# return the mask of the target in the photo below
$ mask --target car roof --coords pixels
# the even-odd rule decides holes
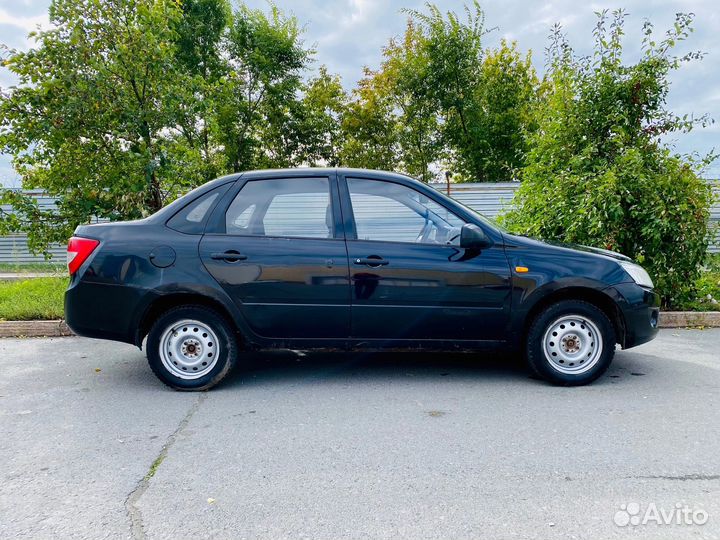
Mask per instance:
[[[314,174],[321,175],[326,175],[330,172],[334,172],[346,176],[361,176],[364,178],[408,180],[416,180],[411,177],[403,174],[393,172],[369,169],[340,167],[296,167],[298,168],[276,169],[269,169],[246,171],[239,174],[244,178],[259,178],[283,176],[288,178],[297,177],[306,177]]]

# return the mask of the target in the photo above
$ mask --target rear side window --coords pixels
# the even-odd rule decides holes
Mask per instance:
[[[330,186],[328,178],[312,178],[268,179],[249,181],[240,191],[228,209],[226,215],[226,234],[260,236],[311,238],[334,238],[334,225],[330,194]]]
[[[177,213],[167,222],[167,226],[177,231],[188,234],[202,234],[210,214],[222,195],[226,192],[231,184],[225,184],[214,189],[194,200]]]

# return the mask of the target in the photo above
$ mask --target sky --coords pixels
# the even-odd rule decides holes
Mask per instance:
[[[668,108],[677,114],[711,115],[718,122],[703,129],[699,128],[687,134],[675,134],[666,141],[678,152],[706,154],[714,149],[720,150],[720,35],[720,11],[716,0],[625,0],[584,2],[580,0],[489,0],[481,3],[486,15],[486,27],[495,29],[485,37],[485,46],[494,47],[503,39],[516,40],[520,49],[532,51],[534,64],[540,75],[544,72],[544,53],[550,28],[559,21],[577,54],[589,54],[592,49],[592,32],[596,19],[594,12],[606,9],[624,8],[629,15],[625,25],[627,58],[630,62],[638,52],[643,21],[649,19],[660,34],[673,25],[675,12],[693,12],[696,16],[694,33],[678,50],[679,54],[698,49],[707,53],[702,61],[688,64],[672,74]],[[407,17],[402,8],[423,9],[425,0],[276,0],[275,4],[284,12],[295,14],[303,27],[305,44],[316,49],[314,68],[325,63],[331,72],[341,75],[345,87],[350,90],[362,75],[363,67],[377,68],[381,60],[382,49],[389,39],[403,34]],[[27,38],[27,32],[48,25],[47,11],[50,0],[0,0],[0,42],[14,48],[27,48],[33,45]],[[6,185],[18,185],[7,156],[0,156],[0,181]],[[464,2],[460,0],[436,0],[436,4],[443,10],[462,11]],[[720,178],[720,159],[705,172],[704,176]],[[6,87],[13,82],[8,73],[0,67],[0,86]],[[267,9],[268,4],[265,0],[245,0],[249,7]]]

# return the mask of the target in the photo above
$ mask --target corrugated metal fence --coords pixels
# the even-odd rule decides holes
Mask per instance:
[[[26,235],[22,234],[13,234],[15,235],[0,236],[0,264],[48,263],[53,264],[63,263],[65,258],[65,245],[59,245],[52,246],[49,250],[52,255],[52,261],[46,261],[42,255],[35,255],[31,254],[28,248]],[[55,199],[46,195],[42,191],[25,191],[25,193],[36,199],[40,209],[45,210],[54,209],[56,206]],[[11,206],[3,204],[0,208],[3,212],[11,213],[13,210]]]
[[[515,192],[520,185],[516,183],[467,183],[467,184],[450,184],[450,195],[462,203],[491,218],[498,216],[511,202]],[[10,264],[27,263],[41,263],[45,262],[42,256],[36,256],[31,254],[28,249],[25,235],[11,235],[9,236],[0,236],[0,263]],[[716,196],[716,200],[711,212],[711,224],[714,228],[716,237],[709,250],[713,252],[720,252],[720,192],[720,181],[712,181],[713,189]],[[52,209],[55,205],[55,200],[38,192],[29,192],[38,199],[39,206]],[[63,262],[65,254],[65,247],[61,245],[52,246],[51,252],[53,256],[51,263]],[[437,189],[445,194],[448,187],[444,184],[432,184]],[[3,211],[11,211],[9,207],[2,206]]]

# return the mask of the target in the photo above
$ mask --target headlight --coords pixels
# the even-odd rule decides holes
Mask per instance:
[[[623,261],[619,263],[622,267],[631,277],[637,284],[644,287],[653,288],[654,286],[651,278],[645,269],[635,263]]]

